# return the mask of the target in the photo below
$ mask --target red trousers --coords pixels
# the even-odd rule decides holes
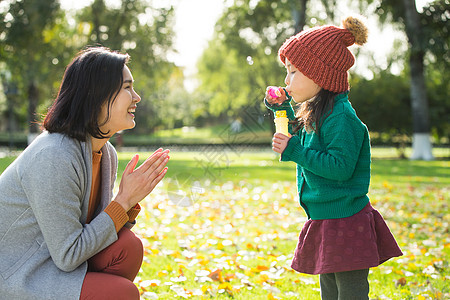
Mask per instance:
[[[140,269],[143,258],[143,246],[141,241],[132,231],[127,228],[122,228],[118,234],[118,240],[88,260],[88,269],[82,287],[80,298],[82,300],[104,300],[108,299],[127,300],[135,299],[139,300],[140,296],[139,291],[133,281]]]

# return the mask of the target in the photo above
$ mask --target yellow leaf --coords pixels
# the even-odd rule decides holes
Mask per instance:
[[[226,282],[219,284],[218,289],[223,289],[232,290],[232,287],[230,283]]]
[[[268,281],[269,279],[268,275],[264,274],[262,275],[260,275],[260,277],[258,281],[258,283],[262,284],[263,283]]]
[[[269,293],[268,296],[268,300],[278,300],[282,298],[280,298],[275,296],[271,293]]]
[[[163,277],[167,275],[169,273],[166,271],[159,271],[158,273],[158,277]]]
[[[209,287],[211,286],[203,285],[201,289],[204,295],[208,290],[212,289]]]
[[[209,262],[209,260],[205,259],[202,260],[201,259],[199,263],[203,266],[207,265]]]
[[[258,265],[257,268],[257,270],[262,271],[270,270],[269,269],[269,267],[262,265]]]
[[[401,270],[393,270],[393,272],[399,275],[403,275],[403,271]]]

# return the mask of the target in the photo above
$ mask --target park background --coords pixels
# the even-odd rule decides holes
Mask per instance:
[[[136,230],[145,241],[146,255],[142,270],[136,281],[144,299],[196,298],[277,299],[318,299],[318,277],[301,275],[290,270],[289,261],[305,216],[298,204],[295,183],[295,164],[278,162],[278,156],[269,149],[273,128],[273,117],[261,103],[267,85],[284,85],[285,70],[277,57],[277,50],[287,37],[304,28],[325,24],[339,25],[344,16],[359,14],[365,16],[369,31],[369,41],[364,47],[350,47],[358,60],[350,72],[350,101],[370,131],[373,153],[372,179],[369,195],[373,204],[385,217],[405,254],[371,271],[371,299],[447,299],[449,295],[449,241],[448,236],[450,185],[449,60],[449,1],[373,0],[270,1],[266,0],[207,1],[83,0],[79,6],[53,0],[2,0],[0,4],[0,79],[0,172],[4,170],[40,130],[38,123],[56,95],[65,67],[76,53],[87,45],[101,45],[129,53],[132,58],[130,65],[135,81],[135,88],[142,98],[136,111],[136,128],[123,132],[112,139],[119,152],[119,177],[128,160],[138,151],[143,157],[160,146],[172,149],[167,177],[146,200]],[[198,39],[205,32],[188,25],[198,19],[209,19],[208,32],[202,41]],[[196,46],[197,56],[184,53],[189,43]],[[185,29],[180,23],[180,11],[189,16]]]

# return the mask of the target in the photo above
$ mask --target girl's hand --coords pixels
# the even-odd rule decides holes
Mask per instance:
[[[276,152],[282,154],[286,147],[291,137],[289,137],[281,133],[275,133],[272,140],[272,150]]]
[[[281,96],[277,98],[273,98],[268,92],[270,86],[266,88],[265,98],[270,105],[274,105],[275,104],[279,105],[283,103],[283,102],[287,100],[287,96],[285,90],[282,88],[279,89],[281,93]]]
[[[169,150],[158,149],[149,157],[136,169],[135,168],[140,157],[136,154],[127,165],[123,173],[119,187],[119,191],[114,201],[118,202],[123,208],[127,211],[147,196],[163,178],[167,172],[167,168],[166,165],[170,157],[168,156]]]

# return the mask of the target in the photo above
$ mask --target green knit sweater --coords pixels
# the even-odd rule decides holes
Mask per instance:
[[[281,156],[281,161],[294,161],[297,165],[297,181],[300,203],[305,210],[309,218],[314,220],[343,218],[351,216],[360,211],[369,201],[367,194],[370,180],[370,168],[371,160],[369,134],[366,125],[362,123],[348,100],[348,91],[336,96],[332,113],[324,120],[318,136],[315,132],[308,133],[304,129],[290,139],[286,148]],[[266,102],[267,107],[273,111],[286,110],[289,119],[294,120],[294,112],[289,100],[280,105],[270,105]]]

